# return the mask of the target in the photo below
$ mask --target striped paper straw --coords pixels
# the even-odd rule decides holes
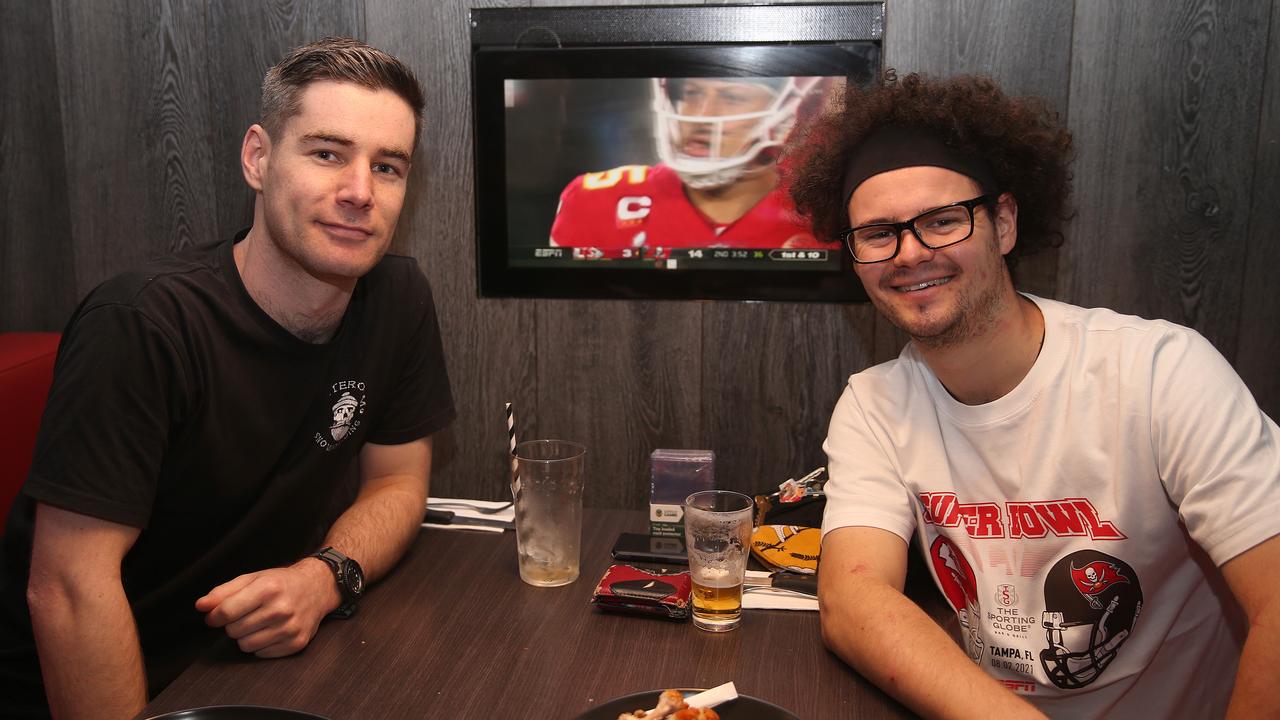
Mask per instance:
[[[517,440],[515,431],[514,416],[511,402],[505,403],[505,411],[510,453],[514,457],[516,453]]]
[[[511,402],[505,403],[505,411],[508,437],[509,441],[509,451],[511,455],[511,487],[514,496],[519,490],[518,474],[518,461],[516,457],[516,450],[517,442],[515,428],[514,414]]]

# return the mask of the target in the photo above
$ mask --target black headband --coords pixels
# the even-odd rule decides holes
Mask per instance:
[[[842,187],[842,194],[846,208],[855,189],[866,180],[875,175],[897,169],[918,166],[933,166],[948,169],[965,175],[977,181],[985,194],[999,190],[994,174],[986,161],[975,153],[967,153],[948,146],[935,134],[925,129],[892,125],[884,125],[872,130],[853,151],[847,164]]]

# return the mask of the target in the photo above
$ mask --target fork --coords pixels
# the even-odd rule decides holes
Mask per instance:
[[[468,509],[483,514],[495,514],[505,510],[513,505],[513,501],[510,501],[505,504],[493,507],[486,507],[463,502],[428,502],[430,508],[457,508]]]

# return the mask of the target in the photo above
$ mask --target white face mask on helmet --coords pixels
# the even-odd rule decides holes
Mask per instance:
[[[774,96],[769,105],[758,111],[729,115],[685,115],[678,112],[671,98],[672,79],[653,79],[654,138],[659,159],[678,173],[685,185],[697,189],[710,189],[732,184],[745,175],[763,170],[769,164],[756,162],[762,152],[781,146],[795,125],[799,106],[808,93],[815,89],[821,79],[816,77],[788,78],[734,78],[735,82],[758,84],[767,87]],[[706,156],[693,156],[682,151],[685,134],[681,128],[682,124],[689,127],[704,125],[708,128],[709,150]],[[752,127],[744,132],[745,142],[740,150],[727,156],[723,151],[726,124],[754,122]]]

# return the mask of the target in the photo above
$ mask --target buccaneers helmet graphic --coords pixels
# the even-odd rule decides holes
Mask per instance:
[[[1040,661],[1053,685],[1065,689],[1077,689],[1094,682],[1115,658],[1119,649],[1132,632],[1142,606],[1142,593],[1137,576],[1129,565],[1119,559],[1094,550],[1081,550],[1061,558],[1050,570],[1045,582],[1045,610],[1042,620],[1049,646],[1040,652]]]

